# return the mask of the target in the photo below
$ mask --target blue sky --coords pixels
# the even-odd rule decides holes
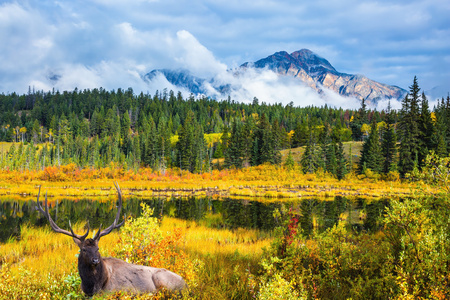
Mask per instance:
[[[150,87],[140,80],[141,75],[158,68],[187,68],[200,76],[213,75],[248,61],[254,61],[281,50],[291,52],[306,48],[329,60],[338,71],[364,75],[377,81],[408,88],[416,75],[422,88],[427,90],[439,85],[445,91],[450,90],[450,0],[408,1],[374,1],[342,0],[338,1],[204,0],[62,0],[56,1],[40,0],[0,1],[0,92],[26,92],[29,86],[45,90],[53,88],[65,90],[101,87],[112,89],[133,87],[135,91],[154,92],[155,86]],[[55,75],[60,76],[58,81],[53,80]]]

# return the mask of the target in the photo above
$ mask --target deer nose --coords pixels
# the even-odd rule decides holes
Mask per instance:
[[[98,258],[93,258],[92,261],[93,266],[94,265],[98,265],[100,261]]]

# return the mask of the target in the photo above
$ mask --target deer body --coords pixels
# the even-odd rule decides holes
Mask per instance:
[[[104,289],[109,291],[116,290],[119,285],[123,291],[124,290],[140,293],[145,292],[149,292],[154,293],[163,288],[173,291],[182,291],[187,286],[181,276],[165,269],[130,264],[118,259],[109,257],[104,259],[105,267],[109,276],[107,281],[105,283]]]
[[[186,286],[182,277],[177,274],[165,269],[151,267],[139,265],[131,264],[119,259],[111,257],[101,258],[100,263],[96,266],[92,267],[82,263],[78,265],[79,269],[79,273],[82,281],[81,286],[82,290],[87,296],[91,296],[101,291],[105,291],[109,292],[118,290],[127,291],[134,293],[155,293],[163,288],[172,291],[182,291]]]
[[[80,249],[80,253],[78,257],[78,268],[81,281],[81,287],[83,291],[87,296],[91,296],[102,291],[108,292],[121,290],[136,293],[155,293],[164,288],[169,291],[181,291],[188,287],[183,278],[179,275],[168,270],[164,269],[132,264],[119,259],[110,257],[102,258],[99,252],[98,244],[100,237],[110,233],[114,229],[120,227],[124,222],[117,224],[119,218],[122,205],[122,197],[120,189],[116,183],[119,196],[119,206],[116,218],[111,226],[101,232],[101,227],[93,239],[86,239],[89,230],[82,236],[75,234],[71,227],[69,232],[58,227],[52,219],[48,211],[47,196],[45,199],[45,212],[42,208],[39,202],[39,193],[37,200],[37,209],[45,215],[54,231],[71,236]]]

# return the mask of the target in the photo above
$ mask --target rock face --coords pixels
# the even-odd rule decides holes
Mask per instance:
[[[356,75],[341,73],[336,70],[327,60],[319,56],[307,49],[304,49],[290,54],[284,51],[276,53],[253,63],[244,63],[240,68],[266,68],[275,72],[280,75],[289,76],[297,78],[321,94],[324,92],[324,88],[329,89],[343,96],[365,99],[368,103],[376,102],[380,99],[400,99],[405,95],[406,91],[401,88],[380,83],[372,80],[362,75]]]
[[[300,80],[298,84],[305,84],[310,87],[318,93],[323,95],[327,89],[331,90],[345,97],[353,97],[359,99],[365,99],[367,104],[374,103],[381,99],[402,99],[407,91],[401,88],[380,83],[372,80],[362,75],[356,75],[341,73],[336,70],[327,60],[319,56],[307,49],[303,49],[290,54],[284,51],[278,52],[252,63],[248,62],[243,64],[238,68],[229,72],[236,77],[245,76],[245,73],[251,69],[256,70],[270,70],[281,76],[285,76]],[[170,83],[176,86],[184,88],[195,94],[204,94],[208,96],[213,89],[216,94],[224,96],[232,90],[242,88],[242,87],[211,78],[206,79],[197,77],[190,74],[189,70],[174,71],[174,70],[163,69],[161,70],[154,70],[143,77],[148,82],[153,80],[159,74],[163,75]]]

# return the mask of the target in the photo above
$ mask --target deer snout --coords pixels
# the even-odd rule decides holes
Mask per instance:
[[[98,258],[93,258],[92,257],[91,262],[94,266],[96,266],[100,263],[100,259]]]

